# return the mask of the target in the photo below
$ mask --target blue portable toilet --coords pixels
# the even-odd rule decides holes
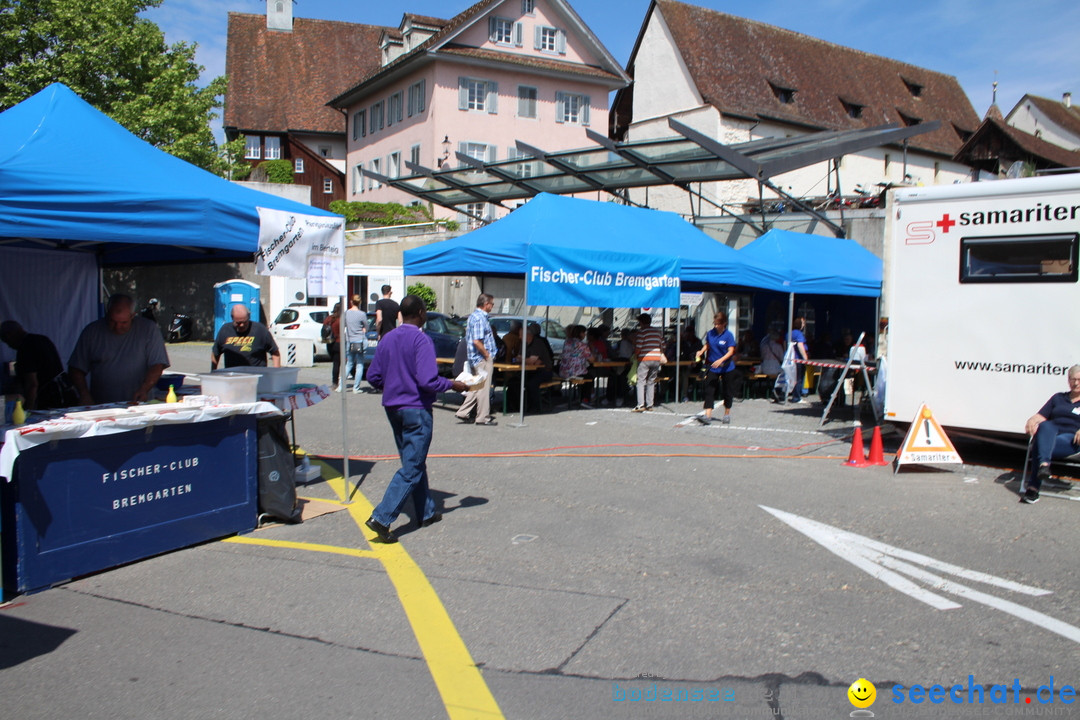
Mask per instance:
[[[260,321],[260,287],[254,283],[242,280],[231,280],[218,283],[214,286],[214,336],[215,340],[222,325],[231,321],[231,307],[236,304],[243,304],[247,306],[254,321]]]

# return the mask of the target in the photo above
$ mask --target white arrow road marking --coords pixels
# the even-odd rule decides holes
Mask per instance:
[[[1022,584],[1002,578],[936,560],[930,557],[898,548],[800,516],[764,506],[760,507],[845,560],[897,590],[940,610],[959,608],[960,604],[917,585],[901,575],[906,575],[937,590],[988,606],[1044,628],[1080,644],[1080,629],[1044,614],[1009,601],[989,595],[915,566],[917,565],[968,580],[979,582],[1011,591],[1034,596],[1049,595],[1051,591]]]

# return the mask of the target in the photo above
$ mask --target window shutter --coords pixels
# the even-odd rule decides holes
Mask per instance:
[[[497,157],[497,146],[493,144],[489,144],[487,147],[487,162],[492,163],[496,161]]]
[[[414,85],[409,87],[407,95],[407,105],[406,112],[408,117],[412,117],[415,113],[416,97],[416,86]]]
[[[459,110],[468,110],[468,92],[467,79],[464,77],[459,77]]]
[[[542,28],[539,24],[534,27],[534,49],[540,50],[542,46]]]
[[[557,30],[556,43],[557,50],[559,54],[565,55],[567,50],[566,33],[562,30]]]
[[[565,94],[561,92],[556,92],[556,113],[555,118],[557,123],[564,123],[565,103]]]
[[[498,111],[497,107],[498,101],[498,83],[489,81],[487,83],[486,108],[489,114],[496,114]]]
[[[426,95],[426,79],[421,79],[418,84],[417,103],[417,113],[423,113],[425,109]]]
[[[463,142],[458,142],[458,152],[462,155],[468,155],[467,148],[467,143]],[[459,160],[456,160],[456,167],[465,167],[465,164]]]
[[[373,105],[370,109],[369,128],[370,133],[374,134],[378,129],[377,125],[376,110],[376,106]]]
[[[514,32],[515,44],[518,48],[523,46],[523,22],[516,22],[514,26]]]
[[[493,42],[495,41],[496,33],[496,18],[492,16],[488,18],[489,34],[489,40]]]
[[[590,123],[590,96],[586,95],[582,97],[581,120],[582,125],[588,126]]]

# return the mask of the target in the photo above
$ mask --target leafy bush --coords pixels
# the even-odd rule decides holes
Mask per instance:
[[[436,294],[433,289],[423,283],[416,283],[409,286],[406,291],[408,295],[415,295],[424,300],[426,308],[429,312],[437,311],[437,299]]]
[[[294,166],[292,161],[285,159],[277,159],[263,162],[258,167],[264,169],[267,175],[268,182],[282,184],[294,184]]]

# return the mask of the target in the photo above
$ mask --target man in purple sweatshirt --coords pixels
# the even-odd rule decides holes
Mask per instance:
[[[438,393],[452,390],[462,392],[468,389],[464,383],[439,376],[433,341],[421,331],[426,319],[426,305],[418,296],[408,295],[399,304],[403,323],[389,332],[380,341],[368,371],[367,381],[382,393],[382,403],[393,431],[402,466],[394,475],[381,501],[365,524],[384,543],[396,542],[397,538],[390,529],[411,494],[415,520],[423,528],[441,520],[429,491],[426,462],[433,431],[432,405]]]

